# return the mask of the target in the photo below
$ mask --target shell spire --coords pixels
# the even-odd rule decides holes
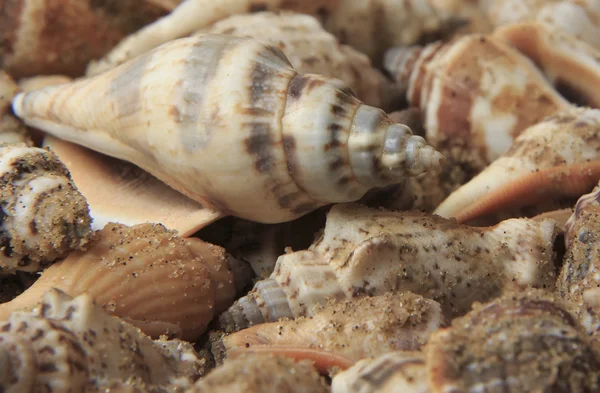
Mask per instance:
[[[393,123],[382,110],[362,104],[340,80],[312,74],[303,75],[296,73],[280,50],[253,39],[207,34],[172,41],[121,66],[100,75],[17,95],[13,101],[13,111],[26,123],[57,137],[135,164],[185,195],[209,208],[255,221],[269,223],[288,221],[328,204],[358,200],[372,188],[398,183],[438,166],[443,156],[405,126]]]

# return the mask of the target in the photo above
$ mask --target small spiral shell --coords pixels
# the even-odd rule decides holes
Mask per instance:
[[[3,216],[0,235],[3,251],[0,257],[0,266],[10,271],[18,270],[33,272],[41,270],[58,258],[64,256],[71,251],[84,247],[91,236],[90,219],[87,203],[72,182],[69,172],[52,152],[34,147],[29,147],[22,143],[0,145],[0,198]]]
[[[368,208],[354,204],[337,204],[329,211],[324,233],[309,249],[283,255],[278,258],[274,272],[268,279],[257,282],[251,292],[237,301],[228,311],[219,317],[221,325],[237,330],[256,324],[313,315],[315,306],[325,304],[327,300],[379,295],[389,291],[410,291],[438,301],[447,317],[463,314],[469,310],[473,301],[485,301],[496,296],[506,289],[529,287],[552,287],[555,277],[553,263],[553,244],[556,234],[554,220],[510,219],[490,228],[479,228],[459,225],[455,222],[432,215],[414,212],[394,212]]]
[[[330,203],[359,200],[369,189],[398,183],[438,166],[443,156],[428,145],[422,137],[414,136],[407,126],[392,123],[382,110],[362,104],[341,81],[318,75],[296,73],[279,49],[248,38],[207,34],[172,41],[122,66],[92,78],[79,79],[68,84],[20,94],[13,100],[13,111],[27,123],[56,136],[137,165],[182,193],[210,208],[246,219],[266,223],[289,221]]]

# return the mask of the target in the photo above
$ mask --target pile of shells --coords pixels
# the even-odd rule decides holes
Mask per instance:
[[[415,393],[468,392],[600,392],[600,14],[598,2],[578,0],[238,0],[51,1],[13,0],[0,5],[0,392],[158,393],[247,392]]]

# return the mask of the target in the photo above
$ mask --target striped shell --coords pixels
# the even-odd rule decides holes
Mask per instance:
[[[49,289],[57,288],[73,296],[87,293],[110,314],[120,317],[137,326],[147,334],[155,337],[164,334],[194,341],[204,332],[214,315],[226,310],[250,283],[252,275],[250,269],[246,264],[227,255],[224,249],[202,241],[196,238],[182,239],[158,224],[143,224],[131,227],[111,223],[96,233],[86,252],[73,252],[65,259],[45,270],[37,281],[23,293],[11,301],[0,305],[0,319],[5,319],[14,311],[32,309]]]
[[[398,48],[390,50],[386,55],[386,68],[395,78],[399,84],[407,87],[407,98],[411,106],[420,108],[423,115],[427,141],[452,161],[467,167],[475,175],[506,151],[518,135],[529,126],[560,110],[570,108],[571,104],[557,93],[531,61],[498,38],[477,34],[469,34],[443,43],[439,42],[422,47]]]
[[[404,125],[393,124],[382,110],[362,104],[340,80],[310,74],[301,76],[295,72],[280,50],[251,39],[220,35],[201,35],[170,42],[122,66],[95,77],[18,95],[13,101],[13,111],[28,124],[56,136],[137,165],[187,196],[215,210],[259,222],[272,223],[291,220],[330,203],[357,200],[372,188],[398,183],[438,165],[442,156]]]
[[[27,146],[23,143],[0,145],[0,205],[3,216],[0,227],[0,240],[2,252],[0,256],[0,267],[4,270],[13,271],[17,270],[32,272],[40,271],[58,258],[66,256],[70,251],[80,249],[85,246],[91,235],[91,220],[86,201],[73,183],[68,171],[62,162],[51,152],[43,149]]]
[[[478,228],[458,225],[454,222],[433,215],[413,212],[394,212],[367,208],[354,204],[338,204],[329,211],[324,233],[309,249],[283,255],[278,258],[274,272],[268,279],[257,282],[250,293],[236,302],[228,311],[219,317],[221,325],[236,330],[260,323],[313,315],[315,306],[324,304],[327,300],[379,295],[389,291],[410,291],[438,301],[447,317],[461,314],[469,310],[473,301],[485,301],[510,288],[537,287],[552,287],[554,279],[553,254],[552,248],[555,235],[554,221],[549,220],[537,222],[526,219],[511,219],[489,228]]]
[[[444,217],[454,217],[461,223],[492,216],[492,222],[511,217],[529,216],[561,207],[560,203],[566,203],[570,208],[578,197],[592,189],[600,179],[600,109],[574,108],[550,116],[528,128],[516,138],[509,150],[496,160],[470,181],[457,190],[438,206],[434,213]]]
[[[115,382],[146,387],[151,391],[177,392],[190,386],[199,375],[202,365],[191,344],[180,341],[152,340],[130,325],[114,317],[109,316],[86,295],[73,298],[53,288],[44,297],[42,305],[31,313],[17,312],[12,314],[9,320],[0,326],[0,356],[3,360],[0,364],[0,387],[4,392],[25,393],[51,392],[56,393],[80,392],[102,388]]]

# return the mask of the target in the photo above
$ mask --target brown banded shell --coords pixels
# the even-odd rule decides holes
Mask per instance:
[[[214,210],[259,222],[270,223],[289,221],[330,203],[359,200],[369,189],[402,182],[437,166],[443,157],[406,126],[392,123],[382,110],[362,104],[341,81],[317,75],[296,73],[279,49],[248,38],[207,34],[172,41],[122,66],[97,76],[18,95],[13,101],[13,111],[26,123],[58,137],[135,164],[187,196]]]
[[[198,358],[191,344],[180,341],[152,340],[133,326],[107,314],[86,294],[73,298],[53,288],[44,296],[41,306],[32,312],[15,312],[0,327],[0,355],[4,361],[0,363],[0,386],[6,392],[32,393],[45,392],[67,393],[101,389],[114,383],[144,387],[151,391],[178,392],[191,386],[202,370],[202,363]]]
[[[325,304],[327,300],[379,295],[389,291],[410,291],[438,301],[447,318],[468,312],[473,301],[485,301],[495,297],[507,289],[522,289],[530,286],[552,288],[555,278],[553,260],[553,242],[556,236],[554,220],[513,219],[504,221],[493,227],[479,228],[461,225],[434,215],[415,212],[396,212],[368,208],[355,204],[337,204],[330,209],[323,235],[308,249],[279,256],[274,272],[268,279],[257,282],[251,292],[237,301],[228,311],[219,317],[221,325],[237,330],[253,325],[289,318],[314,315],[315,306]]]
[[[436,208],[435,213],[443,217],[454,217],[461,223],[485,219],[494,223],[510,217],[529,216],[567,206],[571,207],[579,196],[590,191],[600,179],[600,109],[574,108],[550,116],[528,128],[516,138],[509,150],[492,163],[479,174],[452,194]]]
[[[110,314],[120,317],[137,326],[147,334],[157,337],[163,333],[192,341],[198,338],[204,331],[214,315],[226,309],[250,282],[251,272],[249,267],[226,254],[223,248],[206,243],[196,238],[182,239],[158,224],[142,224],[131,227],[111,223],[97,233],[85,252],[73,252],[64,260],[45,270],[39,279],[23,293],[10,302],[0,305],[0,318],[5,319],[14,311],[31,309],[37,305],[45,292],[55,287],[74,297],[86,292]]]
[[[42,149],[28,146],[23,143],[0,144],[0,201],[3,217],[0,229],[1,248],[0,265],[3,270],[12,271],[18,270],[32,272],[40,271],[58,258],[66,256],[70,251],[84,248],[91,235],[91,220],[86,201],[73,183],[67,168],[52,152]]]
[[[124,37],[165,14],[165,10],[144,0],[103,0],[99,1],[83,0],[40,1],[35,0],[12,0],[0,2],[0,66],[17,78],[46,74],[64,74],[70,76],[82,75],[88,62],[105,54]]]
[[[479,34],[469,34],[444,42],[438,42],[422,47],[398,48],[390,50],[386,55],[386,68],[395,78],[399,84],[407,88],[407,97],[411,106],[420,108],[423,116],[427,141],[456,165],[462,165],[468,173],[476,174],[509,149],[514,139],[526,128],[559,111],[570,108],[571,104],[556,92],[543,75],[529,59],[498,38]]]
[[[311,317],[263,324],[251,327],[226,336],[213,344],[213,353],[218,360],[227,355],[229,351],[252,351],[257,347],[282,347],[322,349],[355,361],[372,356],[378,356],[387,352],[402,350],[416,350],[425,344],[430,334],[445,324],[440,305],[436,302],[408,292],[394,294],[390,293],[378,296],[332,302],[316,309]]]

